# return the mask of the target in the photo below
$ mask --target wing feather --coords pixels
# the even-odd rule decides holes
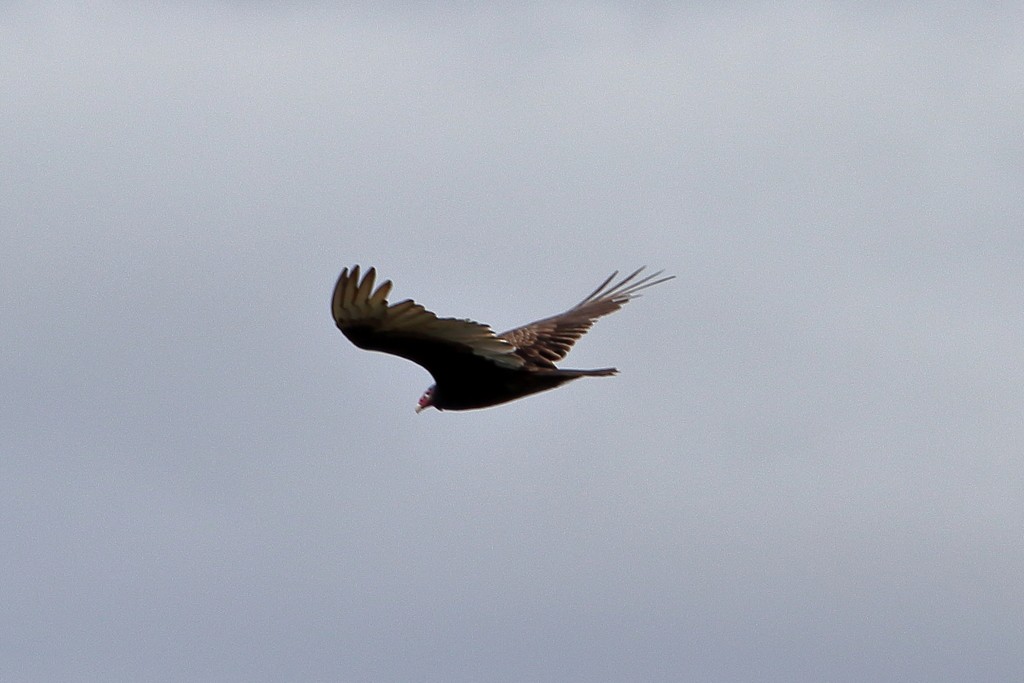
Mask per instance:
[[[614,272],[580,302],[563,313],[533,322],[497,335],[515,347],[515,353],[523,358],[529,365],[551,368],[568,354],[575,342],[586,333],[597,319],[618,310],[631,300],[639,296],[640,291],[669,280],[675,276],[658,277],[664,272],[660,271],[637,279],[645,268],[641,267],[615,284],[611,284],[618,275],[618,271]]]
[[[398,355],[424,366],[436,378],[458,371],[460,366],[473,366],[481,361],[508,368],[520,368],[525,364],[524,359],[515,353],[515,347],[507,341],[496,336],[489,326],[468,320],[440,318],[422,306],[408,299],[390,306],[386,300],[393,284],[387,280],[374,290],[376,271],[371,267],[361,279],[359,265],[350,269],[344,268],[337,282],[332,298],[332,314],[338,327],[346,337],[361,348]]]

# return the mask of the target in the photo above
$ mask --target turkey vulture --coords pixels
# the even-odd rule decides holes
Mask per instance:
[[[583,376],[610,376],[618,371],[614,368],[584,370],[558,369],[554,363],[564,358],[574,344],[598,318],[618,310],[642,290],[673,278],[668,276],[657,279],[663,270],[638,279],[643,267],[613,285],[617,271],[579,303],[565,312],[496,335],[489,326],[468,320],[438,317],[410,299],[389,306],[387,298],[393,284],[387,280],[375,289],[376,270],[371,267],[361,279],[359,265],[343,269],[333,292],[332,313],[337,326],[350,341],[360,348],[393,354],[410,360],[426,368],[436,381],[419,399],[416,413],[430,406],[440,410],[463,410],[489,407],[553,388]]]

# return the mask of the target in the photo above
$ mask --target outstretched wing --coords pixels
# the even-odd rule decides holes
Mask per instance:
[[[393,354],[423,365],[436,379],[464,368],[470,371],[483,361],[502,367],[517,368],[524,366],[524,360],[516,354],[514,346],[494,334],[490,327],[473,321],[438,317],[410,299],[389,306],[387,298],[393,284],[387,280],[374,290],[376,271],[371,267],[360,281],[360,266],[343,269],[335,287],[332,299],[332,313],[337,326],[346,337],[360,348]]]
[[[626,303],[638,296],[639,291],[671,279],[675,276],[668,276],[657,279],[663,271],[659,271],[637,280],[637,276],[643,271],[642,267],[617,283],[611,284],[619,272],[612,273],[601,285],[574,307],[558,315],[539,320],[503,333],[498,336],[515,347],[515,353],[527,361],[528,365],[552,368],[555,362],[564,358],[577,340],[587,332],[598,318],[618,310]]]

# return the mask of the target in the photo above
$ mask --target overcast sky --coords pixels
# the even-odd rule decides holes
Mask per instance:
[[[512,11],[472,2],[437,9],[395,2],[373,11],[334,10],[331,3],[167,3],[5,3],[0,13],[0,451],[0,678],[7,680],[662,681],[1007,681],[1024,679],[1024,12],[1018,3],[696,3],[682,11],[670,3],[540,3]],[[647,264],[678,276],[596,326],[567,359],[566,367],[619,367],[619,377],[585,380],[505,406],[467,413],[412,412],[430,375],[405,360],[357,350],[334,327],[327,304],[339,270],[358,262],[395,281],[394,297],[505,329],[570,307],[612,271]]]

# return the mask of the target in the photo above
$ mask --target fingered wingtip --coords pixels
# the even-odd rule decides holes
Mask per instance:
[[[663,269],[637,279],[647,266],[641,266],[622,279],[612,284],[618,275],[618,271],[613,272],[604,282],[581,303],[585,303],[594,299],[613,299],[618,300],[622,303],[639,296],[640,291],[672,279],[674,275],[659,277],[664,273]]]

